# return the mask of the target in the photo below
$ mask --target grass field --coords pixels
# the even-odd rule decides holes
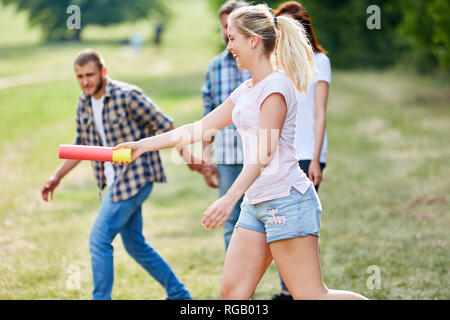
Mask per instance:
[[[111,77],[139,85],[179,126],[199,118],[202,112],[200,90],[208,62],[217,52],[218,22],[202,0],[171,1],[174,17],[165,33],[163,47],[155,48],[148,42],[137,55],[120,40],[138,30],[148,38],[150,34],[150,22],[142,22],[105,29],[88,27],[85,32],[86,43],[40,43],[38,30],[27,28],[25,16],[5,7],[0,12],[0,126],[1,130],[0,195],[0,299],[87,299],[91,298],[92,280],[88,242],[89,232],[100,204],[89,163],[83,163],[62,182],[52,203],[44,203],[40,198],[40,188],[59,164],[57,145],[73,141],[75,126],[74,116],[76,100],[80,91],[72,70],[73,57],[83,47],[92,47],[104,54]],[[392,69],[383,71],[369,70],[334,70],[329,100],[327,124],[329,141],[328,160],[319,194],[323,207],[320,247],[324,279],[328,287],[357,291],[373,299],[449,299],[450,153],[448,142],[450,136],[449,79],[442,76],[420,76],[406,70]],[[170,264],[196,299],[218,299],[224,252],[222,229],[207,231],[200,224],[203,211],[217,196],[217,191],[206,186],[201,176],[172,161],[171,151],[163,151],[162,155],[169,183],[156,185],[144,206],[144,235]],[[114,299],[166,299],[165,293],[159,284],[128,256],[119,237],[115,241],[115,272]],[[256,291],[253,299],[268,299],[280,290],[276,269],[271,266]],[[379,266],[381,279],[379,288],[370,289],[370,267]],[[79,274],[80,288],[73,287],[71,282]],[[183,14],[194,9],[195,15]]]

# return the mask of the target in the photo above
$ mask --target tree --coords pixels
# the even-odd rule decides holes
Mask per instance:
[[[367,0],[297,0],[304,6],[311,18],[314,29],[319,42],[328,53],[334,67],[362,67],[387,66],[393,63],[397,57],[399,50],[392,50],[396,45],[396,38],[394,30],[396,25],[395,12],[384,10],[383,4],[396,0],[383,1]],[[369,16],[366,11],[371,4],[380,5],[382,12],[382,28],[378,30],[369,30],[365,22]],[[275,10],[283,1],[253,1],[253,3],[266,3]],[[209,0],[212,9],[217,12],[224,0]]]
[[[162,0],[128,0],[126,1],[118,0],[16,0],[0,0],[6,5],[14,5],[18,11],[28,11],[30,26],[38,26],[42,28],[44,35],[47,40],[52,40],[71,39],[80,40],[83,28],[88,25],[96,25],[105,26],[127,21],[133,21],[148,17],[149,14],[153,12],[166,16],[167,12]],[[67,27],[67,19],[71,16],[67,12],[67,8],[72,5],[76,5],[80,8],[81,18],[81,29],[74,29],[72,30]]]
[[[298,0],[307,10],[311,18],[319,42],[328,52],[334,67],[378,67],[389,66],[399,61],[407,61],[416,65],[422,70],[432,70],[439,67],[450,68],[450,42],[449,38],[450,22],[450,1],[437,0]],[[372,5],[380,7],[381,17],[381,29],[368,29],[366,22],[370,16],[367,12],[367,8]],[[212,9],[217,12],[224,0],[209,0]],[[282,1],[253,1],[253,3],[266,2],[270,7],[275,9]]]
[[[450,12],[450,4],[448,1],[434,0],[416,0],[412,1],[399,1],[397,5],[403,14],[403,18],[398,30],[398,35],[404,37],[411,49],[408,54],[421,70],[432,70],[438,66],[442,66],[446,68],[450,68],[450,42],[449,38],[450,22],[449,18]]]

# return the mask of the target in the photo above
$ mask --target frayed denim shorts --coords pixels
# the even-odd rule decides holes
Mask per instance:
[[[289,196],[277,199],[266,201],[256,204],[249,204],[243,201],[241,205],[241,212],[235,227],[241,227],[266,234],[267,244],[279,240],[312,235],[319,237],[320,219],[322,208],[314,186],[311,185],[303,195],[292,187]]]

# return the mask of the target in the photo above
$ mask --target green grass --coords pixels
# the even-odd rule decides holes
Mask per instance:
[[[89,163],[83,163],[65,178],[56,192],[54,203],[44,203],[40,198],[40,188],[60,163],[56,151],[59,144],[72,142],[75,128],[74,115],[76,99],[80,91],[72,71],[72,61],[75,53],[88,45],[104,53],[111,77],[139,85],[179,125],[198,119],[202,113],[200,91],[207,64],[216,53],[218,33],[216,17],[207,10],[205,1],[172,2],[174,17],[164,35],[164,45],[158,49],[147,43],[137,56],[119,41],[139,29],[148,39],[150,22],[139,22],[106,29],[87,28],[85,44],[63,43],[40,44],[38,31],[27,29],[24,15],[2,10],[0,14],[0,80],[30,73],[42,82],[0,89],[2,106],[0,148],[2,159],[0,166],[0,299],[90,299],[92,282],[88,242],[89,232],[100,204]],[[422,76],[393,69],[385,71],[364,70],[351,72],[334,70],[329,102],[327,123],[329,142],[328,161],[320,191],[323,208],[320,248],[324,280],[329,287],[356,291],[374,299],[449,299],[449,227],[450,153],[447,140],[450,135],[449,81],[438,77]],[[203,211],[217,198],[217,192],[204,184],[202,177],[173,162],[171,150],[161,152],[169,183],[156,185],[144,208],[144,235],[169,263],[196,299],[218,299],[224,252],[222,230],[206,231],[200,224]],[[118,236],[115,242],[115,281],[113,299],[165,299],[164,290],[129,257]],[[278,274],[272,264],[256,291],[254,299],[268,299],[279,290]],[[381,288],[372,290],[367,287],[367,267],[378,265],[381,271]],[[69,289],[71,265],[80,270],[81,289]],[[194,9],[196,16],[183,14]]]

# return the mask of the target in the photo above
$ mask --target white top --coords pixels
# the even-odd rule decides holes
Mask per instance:
[[[102,117],[104,105],[104,96],[103,96],[98,100],[91,96],[91,101],[93,112],[95,126],[96,130],[100,137],[103,146],[108,146],[105,133],[103,122],[103,117]],[[115,172],[113,166],[111,162],[104,162],[104,172],[106,179],[106,184],[110,189],[115,179]]]
[[[232,114],[233,123],[238,129],[243,142],[244,167],[257,157],[258,139],[261,106],[267,97],[274,93],[280,93],[285,99],[287,106],[287,112],[281,133],[278,148],[272,160],[246,192],[244,199],[247,203],[252,204],[289,196],[291,187],[295,187],[303,195],[311,184],[311,182],[299,167],[294,144],[296,125],[297,104],[295,90],[290,80],[286,74],[281,72],[273,72],[253,87],[251,79],[244,82],[230,94],[230,99],[235,104]],[[272,134],[278,136],[278,131]]]
[[[313,81],[310,82],[307,94],[301,94],[297,92],[298,109],[297,118],[297,130],[296,134],[295,145],[297,152],[297,157],[301,160],[311,160],[314,154],[315,136],[314,129],[315,123],[314,119],[315,99],[315,90],[316,84],[320,81],[326,81],[329,85],[331,82],[331,68],[329,58],[323,53],[319,52],[314,55],[313,62],[313,66],[314,74]],[[322,163],[326,163],[327,144],[327,133],[325,132],[319,161]]]

